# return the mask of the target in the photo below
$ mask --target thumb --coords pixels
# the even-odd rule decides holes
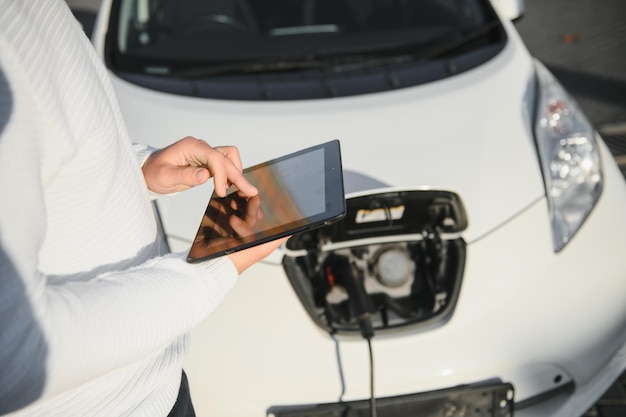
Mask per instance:
[[[192,186],[199,185],[204,183],[210,178],[210,174],[208,170],[205,168],[194,168],[190,167],[188,171],[192,171],[193,178],[193,183],[189,183],[188,185]]]
[[[205,183],[210,177],[210,173],[206,168],[196,167],[176,167],[179,171],[179,187],[185,188],[192,187]]]

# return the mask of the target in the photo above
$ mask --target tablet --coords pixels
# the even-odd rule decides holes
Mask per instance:
[[[252,166],[243,170],[244,177],[259,190],[258,195],[247,199],[233,186],[228,189],[226,197],[219,197],[213,191],[194,240],[188,254],[187,261],[193,263],[207,260],[300,232],[332,223],[342,218],[346,210],[340,149],[340,144],[337,139]]]

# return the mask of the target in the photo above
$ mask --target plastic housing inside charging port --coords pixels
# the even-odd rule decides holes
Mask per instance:
[[[346,199],[347,213],[344,219],[332,225],[295,235],[287,243],[288,254],[283,261],[283,265],[294,289],[311,318],[323,329],[332,333],[359,334],[359,319],[367,315],[375,332],[393,329],[411,325],[425,328],[442,324],[451,316],[460,288],[464,269],[466,246],[460,234],[467,226],[467,218],[460,198],[453,192],[429,190],[409,190],[369,194]]]

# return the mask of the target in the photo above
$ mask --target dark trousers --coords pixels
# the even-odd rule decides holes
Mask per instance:
[[[188,381],[185,372],[183,371],[181,380],[181,384],[176,402],[167,417],[196,417],[191,398],[190,393]]]

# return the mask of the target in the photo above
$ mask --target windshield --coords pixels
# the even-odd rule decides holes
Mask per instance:
[[[498,22],[488,0],[118,0],[113,3],[109,32],[107,64],[115,71],[183,79],[194,79],[228,75],[282,73],[315,69],[334,72],[348,72],[358,69],[393,65],[414,61],[423,61],[464,52],[501,40]]]

